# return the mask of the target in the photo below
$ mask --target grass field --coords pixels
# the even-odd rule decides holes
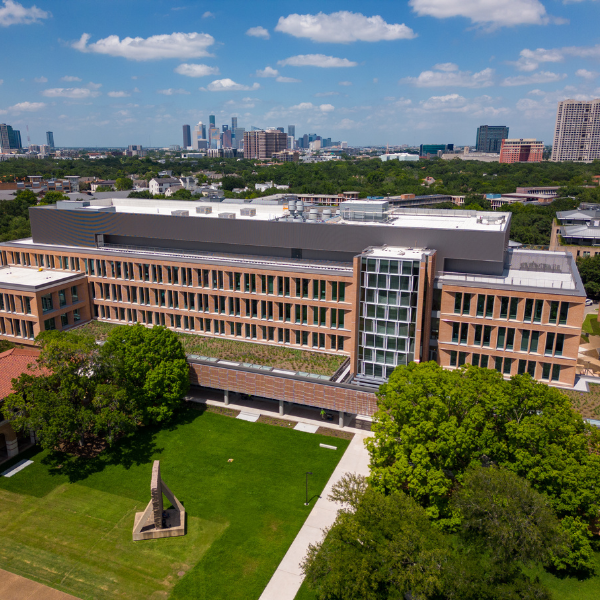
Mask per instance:
[[[592,335],[600,335],[600,325],[598,322],[596,313],[592,313],[587,315],[583,323],[582,328],[585,333]]]
[[[268,366],[279,368],[330,376],[334,374],[347,357],[343,355],[282,347],[192,334],[176,332],[187,354],[193,354]],[[92,335],[99,341],[105,340],[109,333],[117,324],[103,322],[95,320],[74,329],[74,333],[88,333]]]
[[[85,600],[132,599],[250,600],[258,598],[300,528],[349,442],[337,439],[338,452],[320,449],[319,442],[327,443],[330,438],[260,423],[251,423],[218,414],[186,408],[171,429],[144,430],[94,459],[77,460],[58,453],[30,450],[17,458],[30,457],[35,463],[10,478],[0,478],[0,567],[62,590]],[[179,538],[133,542],[131,536],[134,513],[143,509],[149,500],[151,463],[160,458],[163,479],[185,506],[188,518],[188,535]],[[311,506],[304,507],[305,471],[313,471],[310,483]]]

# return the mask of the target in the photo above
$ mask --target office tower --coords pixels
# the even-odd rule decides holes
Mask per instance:
[[[281,132],[275,129],[264,130],[245,132],[244,137],[244,154],[245,158],[250,158],[263,159],[270,158],[274,152],[279,152],[287,149],[287,136],[285,132]]]
[[[295,148],[295,139],[292,135],[288,135],[287,138],[287,146],[288,150],[294,150]]]
[[[295,125],[288,125],[288,136],[291,136],[295,138]]]
[[[231,128],[234,132],[238,127],[238,118],[236,117],[232,117],[231,120]]]
[[[240,127],[236,127],[234,130],[234,147],[239,149],[243,149],[244,136],[245,128]]]
[[[426,157],[432,156],[436,156],[440,153],[450,152],[454,150],[454,144],[421,144],[419,156]]]
[[[228,129],[227,129],[223,131],[222,136],[222,147],[225,148],[231,148],[233,147],[232,142],[232,131]]]
[[[302,148],[307,149],[309,146],[309,136],[308,134],[304,134],[302,138],[303,142]]]
[[[504,139],[502,142],[499,163],[530,162],[541,162],[543,158],[544,146],[543,142],[532,139]]]
[[[476,149],[478,152],[493,153],[499,153],[502,145],[502,140],[508,138],[509,130],[508,126],[493,126],[483,125],[477,128]]]
[[[600,98],[589,101],[581,101],[569,99],[558,103],[556,122],[551,159],[553,161],[576,161],[589,162],[600,158]]]
[[[183,125],[183,148],[186,149],[192,146],[191,135],[191,130],[190,125]]]
[[[229,127],[227,124],[223,124],[222,127],[222,132],[228,131]]]
[[[215,115],[209,115],[209,124],[210,128],[214,128],[215,126],[216,121],[215,120]]]
[[[22,146],[21,143],[20,131],[12,129],[12,126],[2,123],[0,126],[0,151],[4,153],[9,152],[12,150],[20,150]]]
[[[208,134],[209,134],[208,143],[209,141],[208,147],[214,149],[218,148],[220,141],[220,133],[219,129],[215,126],[210,126]]]
[[[285,131],[283,127],[277,127],[276,130],[280,132],[284,133]]]
[[[53,132],[49,131],[47,133],[46,131],[47,145],[52,149],[54,149],[54,143]]]

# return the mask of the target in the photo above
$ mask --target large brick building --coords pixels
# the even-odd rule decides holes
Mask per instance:
[[[508,249],[511,213],[391,208],[387,202],[344,201],[337,216],[331,209],[296,205],[289,210],[281,204],[182,202],[159,200],[115,199],[84,202],[70,201],[30,209],[32,238],[0,244],[0,291],[5,301],[0,306],[1,337],[26,343],[42,329],[65,329],[90,319],[120,323],[161,324],[178,331],[344,355],[350,359],[350,378],[344,380],[356,396],[361,390],[369,392],[369,413],[374,411],[373,387],[386,380],[396,365],[433,360],[450,369],[468,362],[497,369],[507,376],[523,372],[558,386],[573,386],[585,294],[572,254]],[[321,405],[336,393],[306,387],[306,404]],[[222,386],[230,375],[214,375]],[[351,403],[344,410],[355,413],[360,409]],[[276,389],[270,378],[264,385]],[[241,392],[250,384],[238,383]]]

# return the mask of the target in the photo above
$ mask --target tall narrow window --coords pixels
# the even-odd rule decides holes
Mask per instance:
[[[477,313],[476,313],[478,317],[482,317],[484,316],[485,306],[485,295],[479,294],[477,300]]]
[[[458,292],[455,295],[454,312],[455,314],[459,314],[461,313],[462,303],[463,294]]]
[[[567,325],[569,307],[569,303],[567,302],[562,302],[560,307],[559,322],[560,325]]]
[[[454,343],[458,343],[459,339],[459,332],[460,324],[458,323],[453,323],[452,326],[452,336],[451,341]]]
[[[510,299],[509,319],[512,320],[516,320],[517,318],[518,306],[519,299],[515,297],[514,297]]]
[[[546,337],[545,354],[546,355],[552,355],[555,337],[555,333],[547,333]]]
[[[557,322],[559,310],[559,302],[557,301],[551,301],[550,304],[549,320],[548,322],[552,324],[556,324]]]
[[[497,346],[495,346],[499,349],[504,349],[505,343],[506,328],[504,327],[500,327],[499,329],[498,327]]]
[[[473,296],[473,294],[464,294],[462,315],[470,315],[471,300]]]
[[[505,319],[508,317],[508,313],[509,299],[508,297],[501,297],[500,308],[500,317],[501,319]]]
[[[543,308],[543,304],[544,304],[543,300],[536,300],[535,303],[534,322],[537,323],[541,323]]]
[[[521,351],[526,352],[528,351],[529,345],[530,336],[531,332],[528,330],[523,330],[521,336]]]
[[[489,295],[488,297],[487,295],[486,306],[486,315],[484,315],[488,318],[492,318],[493,317],[494,307],[494,301],[495,297],[491,295]]]
[[[523,317],[524,322],[532,322],[533,312],[533,303],[534,303],[533,299],[526,299],[525,304],[524,315],[524,319]]]

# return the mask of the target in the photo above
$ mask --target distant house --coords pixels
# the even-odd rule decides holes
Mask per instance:
[[[152,178],[149,183],[149,190],[153,195],[158,194],[165,194],[167,189],[173,186],[179,186],[181,185],[179,180],[175,178]]]
[[[184,189],[186,189],[181,185],[174,185],[166,189],[165,194],[166,197],[170,197],[179,190]]]
[[[98,187],[108,187],[113,190],[115,189],[116,180],[97,180],[90,183],[90,188],[92,192],[92,193],[96,192]]]
[[[255,189],[258,191],[263,192],[268,189],[274,188],[279,189],[289,189],[289,185],[280,185],[276,184],[272,181],[266,181],[268,182],[255,184]]]

